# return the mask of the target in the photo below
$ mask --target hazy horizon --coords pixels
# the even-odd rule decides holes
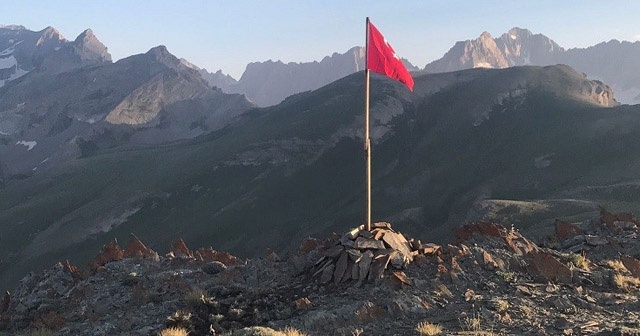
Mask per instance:
[[[353,47],[364,44],[364,20],[368,15],[395,48],[398,54],[421,68],[444,54],[458,41],[476,38],[485,30],[495,37],[514,27],[526,28],[535,33],[544,34],[565,48],[586,47],[614,39],[630,41],[640,41],[640,27],[634,21],[640,9],[640,2],[618,0],[606,3],[570,1],[560,2],[550,0],[521,2],[485,1],[471,3],[466,1],[410,1],[403,4],[327,1],[321,3],[278,0],[267,7],[259,1],[226,2],[212,1],[134,3],[120,0],[108,2],[59,1],[54,3],[45,3],[30,0],[3,4],[3,11],[0,15],[0,25],[22,25],[31,30],[38,31],[48,26],[56,27],[68,40],[74,40],[84,29],[91,28],[99,39],[108,47],[114,61],[136,54],[143,53],[158,45],[165,45],[171,53],[211,72],[221,69],[226,74],[239,79],[248,63],[265,61],[300,62],[318,61],[335,52],[343,53]]]

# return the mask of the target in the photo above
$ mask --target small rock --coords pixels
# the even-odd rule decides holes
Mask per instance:
[[[576,307],[568,298],[564,297],[558,297],[553,303],[555,308],[557,309],[561,312],[567,314],[573,314],[577,313],[577,309]]]
[[[342,245],[336,245],[320,252],[324,256],[332,258],[339,256],[345,249],[344,248]]]
[[[609,242],[607,238],[606,237],[596,236],[586,236],[586,243],[592,246],[600,246],[609,244]]]
[[[348,264],[348,260],[349,258],[347,253],[342,253],[337,262],[336,263],[334,274],[334,283],[337,284],[341,281],[347,268]]]
[[[202,266],[202,271],[206,273],[211,275],[215,275],[219,273],[227,270],[227,266],[221,262],[217,261],[211,261],[213,262],[209,262]]]
[[[355,241],[355,242],[353,247],[357,249],[363,250],[364,249],[385,249],[385,246],[383,242],[379,240],[365,238],[363,237],[358,237]]]
[[[304,310],[308,309],[311,305],[311,301],[306,297],[302,297],[304,298],[300,298],[294,301],[294,305],[297,310]]]
[[[329,282],[332,278],[334,272],[335,266],[333,263],[329,263],[329,264],[325,266],[322,272],[320,279],[320,283],[324,284]]]
[[[359,267],[359,271],[358,278],[360,283],[363,283],[367,278],[370,268],[373,256],[373,254],[371,251],[367,251],[363,253],[362,259],[358,262]]]

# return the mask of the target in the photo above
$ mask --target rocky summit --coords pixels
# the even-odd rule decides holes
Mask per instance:
[[[631,214],[614,214],[601,207],[599,217],[577,223],[556,221],[554,234],[538,242],[530,240],[515,229],[491,222],[476,222],[463,225],[456,230],[454,243],[445,245],[423,244],[392,229],[390,223],[375,223],[370,231],[360,227],[323,239],[307,238],[295,249],[281,257],[269,250],[264,257],[245,260],[211,248],[189,249],[183,240],[174,241],[165,255],[159,255],[133,235],[123,249],[116,241],[106,245],[86,268],[78,268],[64,261],[41,273],[27,275],[12,292],[6,292],[0,303],[0,335],[155,335],[168,330],[188,332],[192,335],[291,335],[295,332],[300,335],[640,335],[640,315],[637,310],[640,287],[639,220]]]

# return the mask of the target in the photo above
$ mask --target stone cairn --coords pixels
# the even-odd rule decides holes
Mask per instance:
[[[392,229],[390,224],[385,222],[373,223],[370,232],[362,225],[347,232],[332,245],[320,252],[322,256],[311,269],[310,273],[313,278],[318,278],[320,283],[326,284],[332,281],[336,284],[352,281],[356,281],[358,286],[366,282],[379,283],[383,278],[384,273],[387,268],[398,270],[402,270],[418,256],[434,254],[441,246],[433,244],[423,244],[418,240],[411,239],[407,240],[402,234]]]

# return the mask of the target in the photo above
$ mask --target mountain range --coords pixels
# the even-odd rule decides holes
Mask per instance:
[[[589,78],[601,80],[612,87],[618,100],[625,103],[634,104],[640,103],[640,42],[632,42],[612,40],[586,48],[574,48],[566,50],[549,38],[541,34],[534,34],[526,29],[514,28],[497,38],[493,38],[487,31],[483,33],[477,39],[457,42],[442,58],[429,63],[425,67],[425,71],[432,72],[446,72],[478,67],[501,68],[523,65],[541,65],[566,64],[587,74]]]
[[[0,29],[4,44],[3,59],[13,65],[5,68],[5,79],[13,79],[0,88],[0,177],[27,176],[62,161],[82,156],[99,149],[125,145],[131,146],[156,144],[195,137],[225,126],[241,113],[254,106],[242,96],[225,94],[209,86],[196,71],[184,65],[163,46],[156,47],[143,54],[132,56],[113,63],[107,49],[89,29],[70,43],[51,27],[37,33],[16,27]]]
[[[487,31],[475,40],[459,41],[440,59],[428,63],[423,70],[427,72],[446,72],[479,67],[502,68],[513,66],[566,64],[587,74],[590,78],[601,80],[613,88],[619,102],[631,104],[640,103],[640,54],[640,43],[614,40],[586,48],[565,49],[548,37],[515,27],[495,39]],[[223,92],[244,94],[250,101],[259,106],[269,106],[277,104],[290,95],[319,88],[349,74],[362,70],[364,66],[364,47],[354,47],[343,53],[335,53],[319,61],[285,63],[271,60],[249,63],[238,81],[221,70],[211,73],[183,59],[183,64],[198,71],[210,85],[220,88]],[[53,28],[49,27],[40,32],[32,32],[21,26],[5,26],[0,32],[0,39],[33,41],[40,39],[47,42],[47,46],[42,46],[32,65],[32,52],[15,52],[21,60],[20,65],[9,71],[15,62],[12,57],[6,58],[12,47],[8,42],[0,43],[0,49],[6,52],[0,55],[0,82],[19,76],[42,62],[39,55],[50,49],[59,48],[58,44],[77,45],[82,42],[84,32],[72,43],[66,40]],[[98,41],[93,48],[93,62],[111,61],[105,46]],[[410,71],[420,71],[420,68],[403,59],[404,63]],[[90,39],[97,41],[91,31],[87,30]],[[55,43],[48,40],[46,36],[54,36]],[[25,43],[31,50],[33,43]],[[85,56],[85,63],[91,59]],[[76,48],[75,53],[84,47]],[[16,37],[21,34],[28,37]]]
[[[529,30],[515,27],[497,38],[493,38],[487,31],[475,40],[459,41],[441,58],[427,64],[423,70],[430,73],[447,72],[480,67],[491,68],[502,68],[525,65],[537,65],[542,66],[560,64],[566,64],[586,74],[589,78],[601,80],[612,87],[619,101],[630,104],[640,104],[640,42],[630,42],[613,40],[586,48],[565,49],[548,37],[541,34],[534,34]],[[203,76],[211,85],[216,86],[229,93],[242,93],[259,106],[268,106],[278,103],[288,96],[297,93],[318,88],[346,75],[362,70],[364,62],[364,47],[355,47],[342,54],[336,53],[318,62],[292,63],[285,64],[279,61],[254,62],[249,64],[242,76],[238,81],[220,71],[213,74],[201,69]],[[404,59],[405,64],[410,71],[422,70]]]
[[[199,246],[213,246],[245,256],[256,255],[270,247],[282,252],[308,235],[325,235],[361,223],[364,210],[363,109],[363,73],[353,73],[319,88],[291,95],[276,105],[258,108],[242,94],[228,94],[207,84],[198,68],[172,55],[162,45],[113,63],[95,36],[87,31],[72,43],[46,28],[30,40],[13,38],[1,55],[16,61],[0,92],[0,167],[3,178],[0,199],[0,287],[13,285],[26,273],[66,259],[82,265],[104,244],[114,238],[124,241],[133,232],[152,247],[164,246],[179,236]],[[386,219],[415,236],[441,242],[463,221],[486,217],[505,218],[531,233],[545,232],[555,217],[570,213],[573,218],[591,217],[601,203],[612,210],[637,211],[639,160],[630,154],[640,150],[638,106],[619,105],[609,86],[565,65],[512,67],[503,69],[472,69],[443,73],[415,72],[415,92],[382,76],[372,75],[371,104],[374,151],[374,219]],[[7,34],[18,34],[15,27],[5,29]]]
[[[224,75],[220,69],[215,73],[210,73],[193,65],[212,86],[220,87],[224,92],[245,94],[250,100],[259,106],[270,106],[279,103],[287,97],[297,93],[316,89],[352,73],[364,70],[364,57],[365,51],[363,47],[354,47],[342,54],[338,53],[325,57],[320,61],[296,63],[296,62],[285,63],[278,61],[255,62],[248,64],[241,78],[237,81],[228,75]],[[402,59],[405,66],[411,71],[416,71],[420,69],[413,65],[408,60]]]

